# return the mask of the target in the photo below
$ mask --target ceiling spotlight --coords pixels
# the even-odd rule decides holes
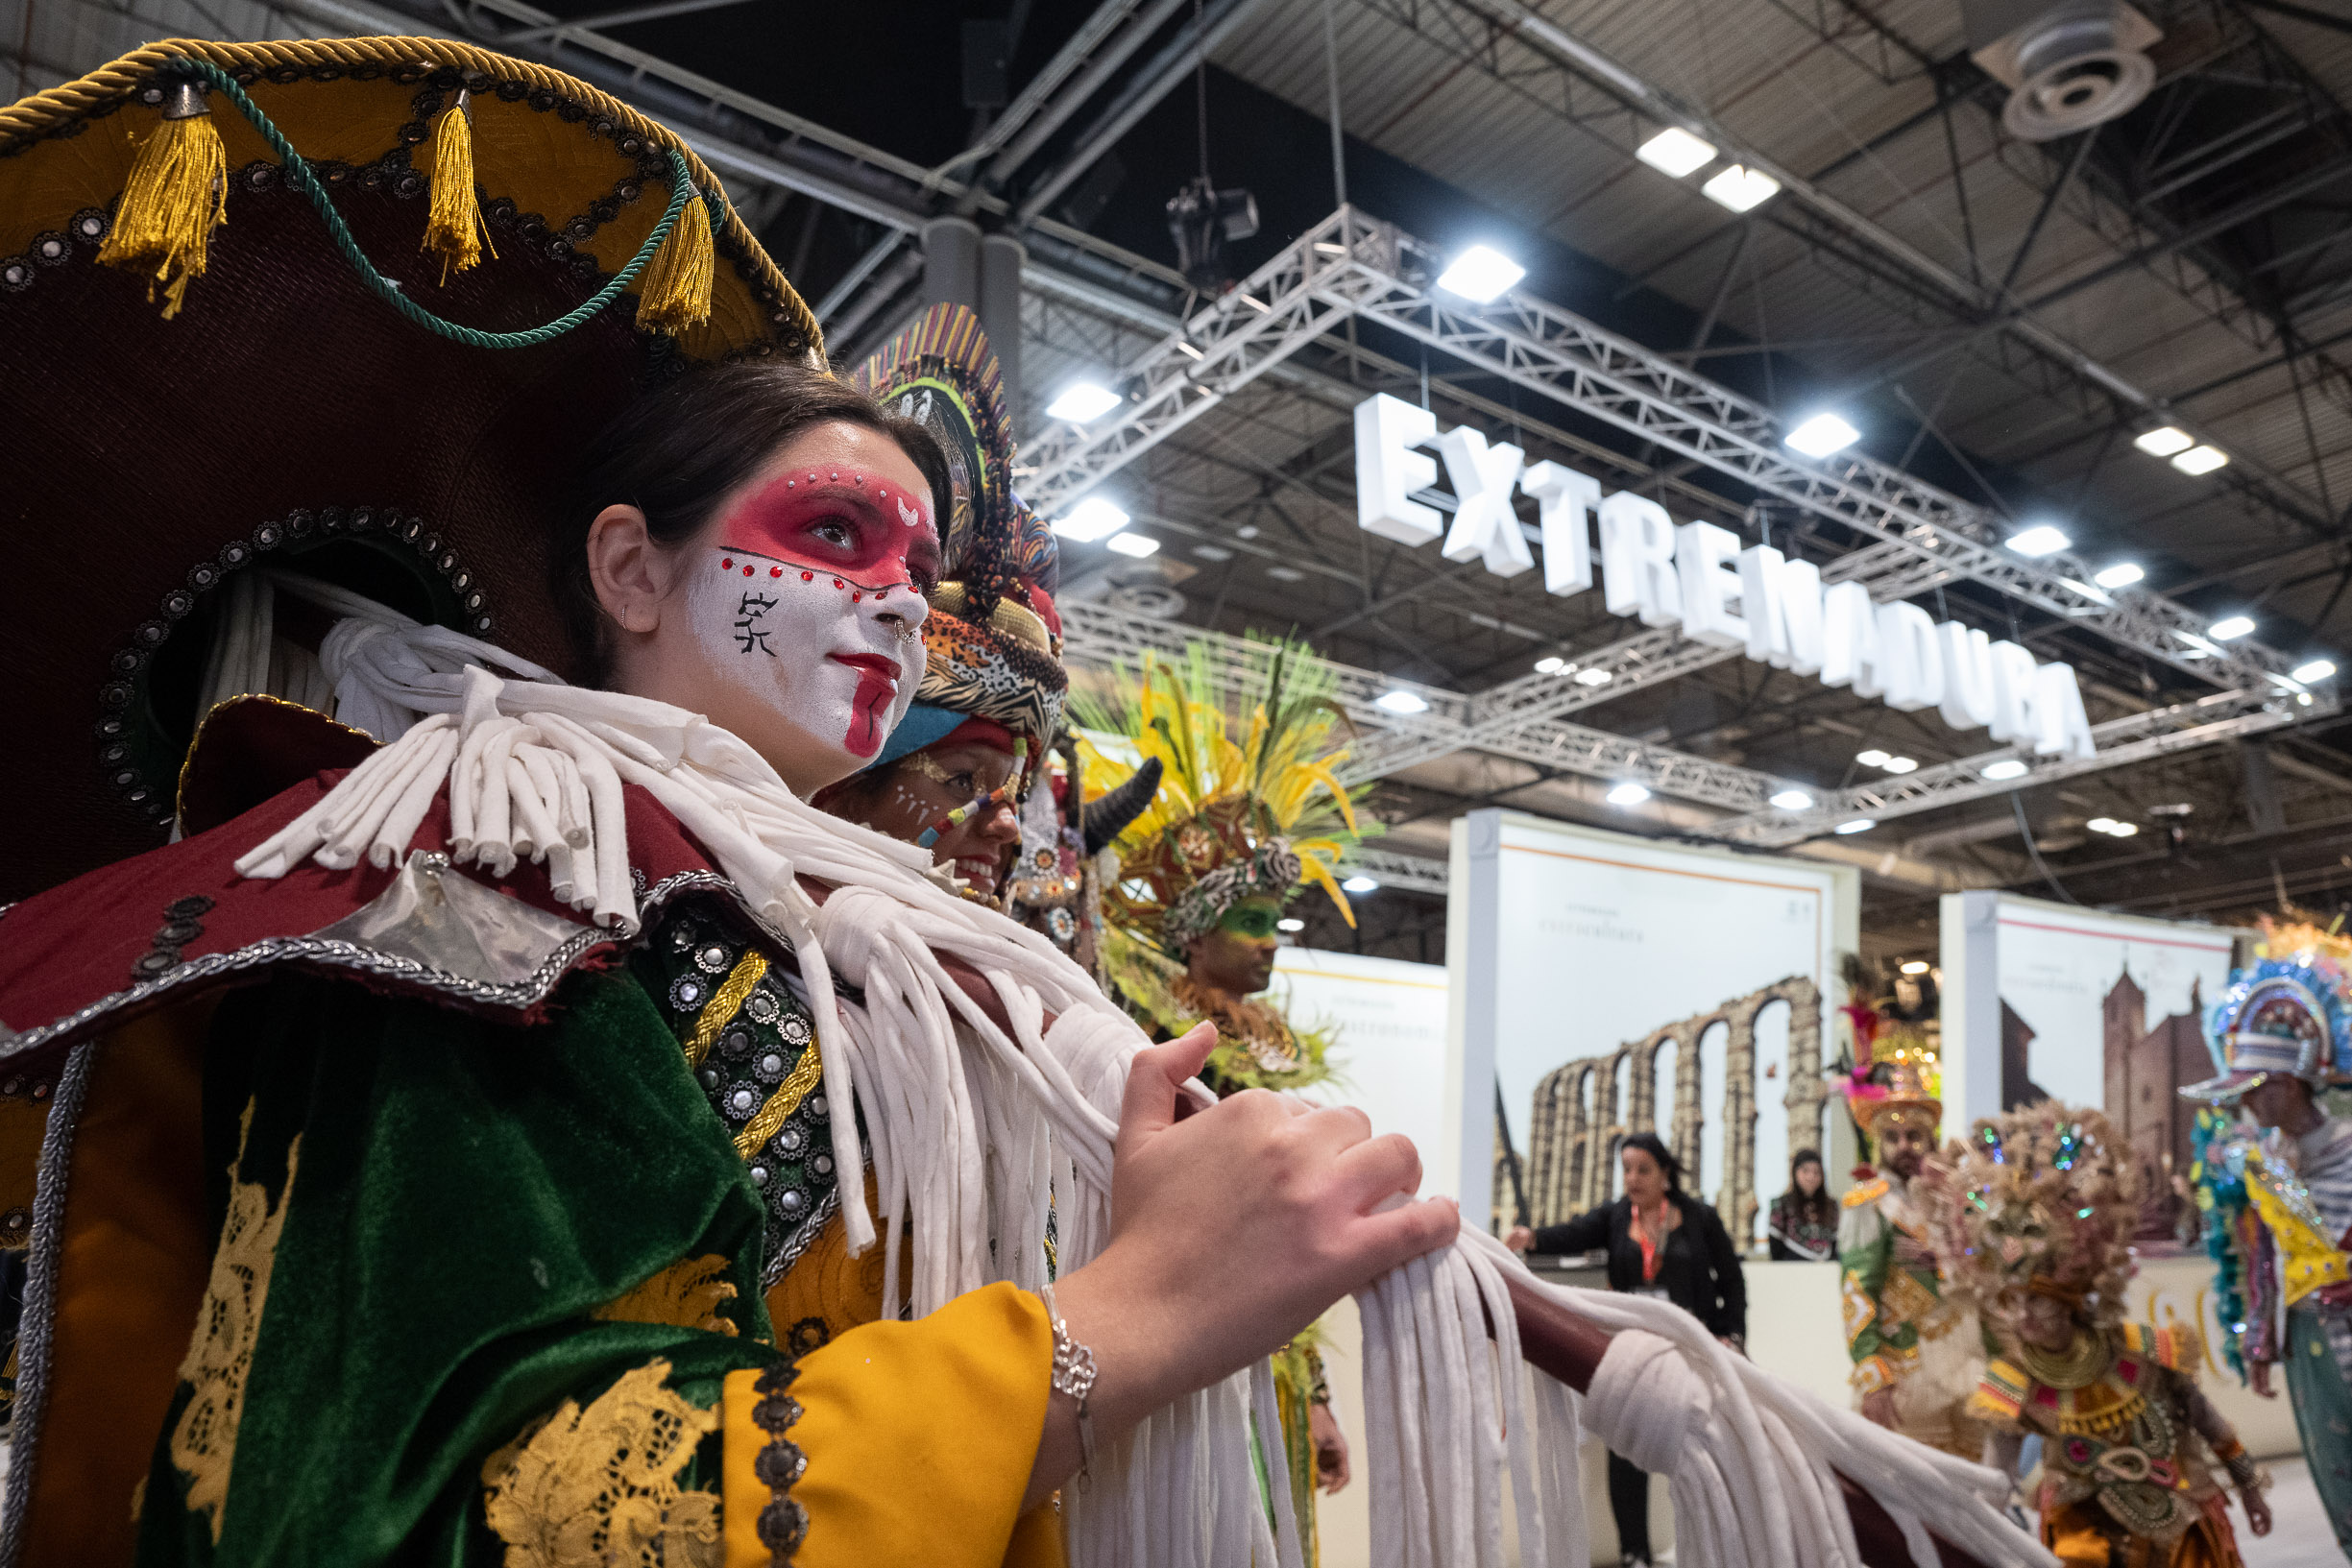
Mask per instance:
[[[2111,832],[2117,826],[2116,819],[2102,816],[2088,820],[2084,825],[2088,830],[2102,833]]]
[[[1928,974],[1932,966],[1927,960],[1910,960],[1900,965],[1900,972],[1906,976],[1919,976]]]
[[[1107,500],[1099,496],[1090,496],[1082,500],[1052,524],[1052,532],[1076,543],[1095,543],[1125,529],[1130,520],[1129,515]]]
[[[1874,819],[1860,818],[1839,824],[1833,831],[1840,835],[1849,835],[1864,832],[1875,829],[1878,825]]]
[[[2024,760],[2012,758],[1997,760],[1986,765],[1980,771],[1980,778],[1994,782],[2003,782],[2025,776],[2029,770],[2029,765]]]
[[[1436,281],[1438,287],[1479,303],[1489,302],[1515,285],[1525,275],[1525,268],[1485,245],[1473,245],[1457,255]]]
[[[1859,432],[1839,415],[1825,412],[1809,417],[1798,424],[1784,439],[1785,445],[1805,455],[1816,458],[1826,457],[1854,444],[1859,439]]]
[[[2108,831],[2113,837],[2124,838],[2136,835],[2140,831],[2138,824],[2127,821],[2117,821]]]
[[[1373,705],[1386,712],[1401,715],[1418,714],[1428,711],[1430,705],[1418,694],[1403,688],[1394,688],[1376,698]]]
[[[1132,532],[1121,532],[1104,541],[1105,547],[1116,553],[1135,559],[1143,559],[1154,554],[1160,547],[1160,543],[1155,537]]]
[[[1733,212],[1745,212],[1760,205],[1779,192],[1780,182],[1767,175],[1734,163],[1720,172],[1702,185],[1703,194]]]
[[[1301,932],[1305,928],[1305,921],[1296,918],[1282,918],[1275,923],[1277,930],[1288,933]]]
[[[2029,527],[2006,539],[2007,547],[2020,554],[2030,557],[2048,556],[2070,547],[2071,540],[2063,531],[2052,525],[2043,524]]]
[[[1872,767],[1883,767],[1890,759],[1890,755],[1882,750],[1873,748],[1857,753],[1855,760],[1861,765]]]
[[[1122,400],[1118,394],[1095,382],[1080,380],[1064,389],[1046,409],[1049,418],[1083,425],[1119,406]]]
[[[1376,879],[1367,875],[1357,874],[1346,878],[1341,884],[1343,890],[1347,893],[1360,895],[1377,891],[1381,884]]]
[[[1272,579],[1284,582],[1294,582],[1302,580],[1305,574],[1297,568],[1279,565],[1275,565],[1266,567],[1266,575]]]
[[[2170,457],[2195,445],[2194,438],[2175,426],[2167,425],[2145,432],[2134,440],[2134,445],[2138,449],[2157,457]]]
[[[1777,808],[1793,811],[1810,809],[1815,803],[1812,794],[1798,788],[1787,788],[1771,795],[1769,803]]]
[[[1597,687],[1609,684],[1614,679],[1613,673],[1608,669],[1597,667],[1588,667],[1577,670],[1573,677],[1576,683],[1590,687]]]
[[[2330,659],[2318,658],[2298,666],[2291,671],[2291,678],[2300,683],[2309,684],[2328,679],[2337,673],[2337,666]]]
[[[2225,467],[2230,460],[2227,454],[2211,446],[2200,445],[2172,458],[2170,463],[2179,470],[2192,475],[2201,475]]]
[[[1651,798],[1651,790],[1640,784],[1633,782],[1625,782],[1616,784],[1608,791],[1604,799],[1610,804],[1622,807],[1637,806]]]
[[[1536,662],[1534,665],[1535,672],[1542,674],[1556,674],[1566,667],[1566,661],[1559,656],[1548,656]]]
[[[2107,589],[2121,589],[2141,582],[2146,576],[2144,568],[2136,563],[2122,562],[2102,569],[2095,575],[2094,580],[2097,586]]]
[[[2212,624],[2208,629],[2208,636],[2215,640],[2225,641],[2245,636],[2255,628],[2255,621],[2243,614],[2225,617]]]
[[[1713,145],[1685,130],[1669,126],[1637,147],[1636,155],[1638,159],[1677,179],[1689,175],[1712,160],[1718,151]]]
[[[1902,775],[1915,771],[1920,765],[1916,760],[1903,756],[1893,756],[1888,758],[1882,765],[1884,770],[1889,774]]]

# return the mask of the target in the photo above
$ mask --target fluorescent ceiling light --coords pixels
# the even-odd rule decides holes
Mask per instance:
[[[1375,878],[1359,874],[1346,878],[1341,884],[1344,891],[1353,894],[1368,894],[1378,889],[1381,884]]]
[[[2194,439],[2186,432],[2175,426],[2167,425],[2144,433],[2135,439],[2134,444],[2139,449],[2156,457],[2170,457],[2195,445]]]
[[[2089,819],[2084,826],[2091,831],[2105,833],[2110,832],[2117,825],[2115,819],[2104,816]]]
[[[1276,565],[1266,567],[1266,575],[1274,580],[1285,582],[1293,582],[1302,580],[1305,574],[1297,568]]]
[[[1637,151],[1637,158],[1676,179],[1685,177],[1703,167],[1715,157],[1717,149],[1711,144],[1685,130],[1669,127],[1647,140]]]
[[[1856,754],[1855,760],[1864,766],[1881,767],[1889,760],[1890,755],[1882,750],[1872,748]]]
[[[2322,658],[2314,660],[2296,667],[2291,673],[2291,678],[2300,683],[2308,684],[2325,680],[2336,674],[2338,666],[2330,660]]]
[[[1734,163],[1715,175],[1702,186],[1703,194],[1733,212],[1745,212],[1760,205],[1779,192],[1781,184],[1771,177]]]
[[[1197,557],[1213,562],[1222,562],[1231,559],[1234,552],[1224,546],[1212,543],[1198,543],[1192,547],[1192,553]]]
[[[1918,976],[1928,974],[1932,966],[1927,960],[1912,960],[1903,963],[1900,967],[1902,975]]]
[[[2122,562],[2104,568],[2095,575],[2094,580],[2099,587],[2112,590],[2127,587],[2142,581],[2146,575],[2144,568],[2136,563]]]
[[[1884,771],[1897,775],[1908,774],[1920,767],[1918,761],[1905,756],[1892,756],[1883,764]]]
[[[1615,785],[1607,792],[1605,798],[1609,804],[1623,807],[1639,805],[1651,798],[1651,791],[1639,783],[1626,782]]]
[[[1770,797],[1770,804],[1775,808],[1785,810],[1803,810],[1811,808],[1815,803],[1812,795],[1803,789],[1789,788],[1778,792]]]
[[[2117,821],[2109,831],[2112,836],[2122,838],[2136,835],[2140,831],[2139,824],[2126,821]]]
[[[2172,466],[2184,473],[2199,475],[2213,471],[2225,466],[2230,460],[2226,454],[2212,446],[2198,446],[2172,458]]]
[[[2256,624],[2252,618],[2242,615],[2226,616],[2208,627],[2208,636],[2216,640],[2227,641],[2246,635],[2254,629]]]
[[[1052,532],[1077,543],[1096,543],[1126,528],[1131,519],[1128,514],[1103,497],[1090,496],[1082,500],[1052,524]]]
[[[1135,559],[1142,559],[1156,553],[1161,543],[1155,537],[1132,532],[1122,532],[1105,541],[1105,547],[1116,553]]]
[[[1485,245],[1473,245],[1457,255],[1437,280],[1437,287],[1480,303],[1489,302],[1515,285],[1525,275],[1525,268]]]
[[[1391,689],[1375,700],[1373,705],[1391,713],[1409,715],[1426,712],[1430,705],[1417,693],[1402,688]]]
[[[1591,688],[1609,684],[1613,680],[1613,673],[1608,669],[1597,667],[1588,667],[1577,671],[1573,678],[1578,683]]]
[[[2020,759],[2004,759],[1988,764],[1980,770],[1980,776],[1988,781],[2002,782],[2025,776],[2029,770],[2029,764]]]
[[[1785,445],[1806,456],[1821,458],[1841,450],[1859,440],[1859,432],[1837,414],[1824,412],[1803,421],[1784,439]]]
[[[1116,393],[1095,382],[1079,381],[1064,389],[1047,408],[1048,418],[1082,424],[1089,422],[1120,405],[1122,400]]]
[[[1876,828],[1878,823],[1874,819],[1862,818],[1849,821],[1838,825],[1833,831],[1840,835],[1849,835],[1867,832]]]
[[[2061,530],[2047,523],[2027,528],[2007,538],[2006,546],[2019,554],[2030,557],[2047,556],[2068,548],[2072,540]]]
[[[1565,668],[1566,661],[1559,656],[1548,656],[1536,662],[1534,667],[1536,672],[1543,674],[1554,674]]]
[[[1305,924],[1303,920],[1296,918],[1284,918],[1277,921],[1276,926],[1277,929],[1284,932],[1295,933],[1305,929]]]

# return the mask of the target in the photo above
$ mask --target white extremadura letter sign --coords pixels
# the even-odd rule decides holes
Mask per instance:
[[[1464,426],[1440,434],[1431,412],[1381,394],[1356,405],[1354,420],[1360,527],[1412,547],[1443,538],[1443,554],[1454,562],[1483,561],[1490,573],[1510,578],[1533,567],[1529,537],[1540,545],[1545,592],[1564,598],[1595,587],[1593,526],[1597,522],[1599,581],[1608,610],[1745,656],[1912,712],[1931,709],[1953,730],[1988,729],[1994,740],[2048,757],[2088,759],[2096,746],[2073,669],[2063,663],[2040,663],[2020,645],[1950,621],[1936,623],[1922,607],[1903,600],[1876,604],[1858,582],[1824,586],[1817,567],[1762,544],[1743,548],[1734,533],[1707,521],[1677,523],[1660,503],[1623,490],[1604,496],[1596,480],[1553,462],[1525,466],[1523,452]],[[1435,484],[1440,465],[1422,447],[1438,451],[1458,500],[1450,529],[1438,509],[1412,496]],[[1515,492],[1537,502],[1538,523],[1530,530],[1512,508]]]

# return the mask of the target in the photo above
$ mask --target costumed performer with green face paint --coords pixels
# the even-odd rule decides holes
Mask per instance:
[[[1150,765],[1163,768],[1158,795],[1115,841],[1119,885],[1105,891],[1105,967],[1122,999],[1157,1037],[1171,1038],[1205,1020],[1220,1037],[1202,1076],[1221,1096],[1250,1088],[1301,1089],[1331,1078],[1324,1033],[1297,1028],[1261,997],[1272,977],[1282,908],[1307,880],[1320,884],[1353,924],[1334,872],[1337,856],[1358,831],[1350,794],[1332,770],[1346,754],[1331,739],[1341,717],[1304,644],[1269,642],[1245,677],[1256,702],[1221,677],[1212,650],[1196,643],[1178,663],[1155,658],[1099,699],[1081,691],[1077,709],[1081,725],[1120,736]],[[1300,1337],[1275,1363],[1284,1397],[1284,1435],[1304,1533],[1312,1540],[1314,1484],[1336,1490],[1347,1478],[1347,1459],[1311,1337]]]

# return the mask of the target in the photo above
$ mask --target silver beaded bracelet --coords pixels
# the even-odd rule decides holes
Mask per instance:
[[[1054,1352],[1051,1389],[1070,1396],[1077,1402],[1081,1459],[1079,1473],[1081,1487],[1089,1481],[1095,1447],[1088,1399],[1099,1373],[1092,1348],[1072,1339],[1065,1319],[1058,1313],[1052,1285],[1048,1282],[1039,1291],[1047,1312],[1053,1335]]]

